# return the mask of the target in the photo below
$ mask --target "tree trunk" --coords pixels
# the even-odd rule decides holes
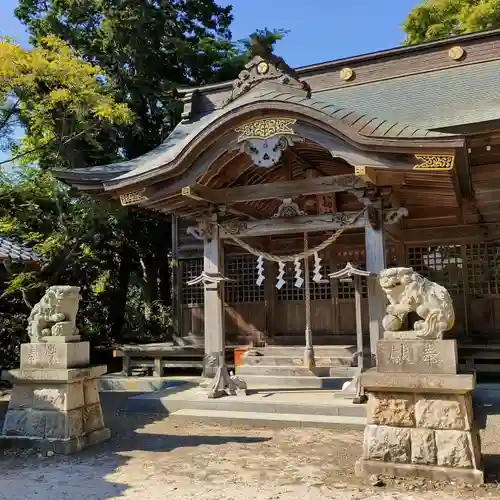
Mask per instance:
[[[111,325],[110,332],[110,340],[115,341],[121,337],[121,335],[125,320],[125,309],[127,301],[127,297],[133,262],[132,249],[126,240],[123,242],[120,254],[121,257],[117,275],[116,292],[110,305],[110,321]]]

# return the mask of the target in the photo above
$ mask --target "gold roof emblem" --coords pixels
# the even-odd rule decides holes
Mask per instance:
[[[267,73],[269,70],[269,64],[265,61],[261,61],[257,66],[257,72],[259,75],[263,75]]]

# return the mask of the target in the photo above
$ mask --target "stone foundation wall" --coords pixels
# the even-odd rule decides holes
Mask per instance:
[[[473,424],[473,414],[471,393],[462,395],[439,395],[412,393],[392,393],[374,392],[369,394],[367,409],[367,418],[362,459],[407,464],[431,465],[475,469],[481,467],[479,436]]]

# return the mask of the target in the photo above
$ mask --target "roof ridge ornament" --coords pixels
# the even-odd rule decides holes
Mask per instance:
[[[224,105],[228,104],[247,92],[258,84],[263,81],[274,81],[279,84],[294,88],[305,93],[308,98],[311,96],[311,87],[305,82],[300,80],[298,73],[285,62],[283,58],[277,56],[272,53],[272,47],[265,43],[264,37],[252,37],[251,42],[251,50],[252,58],[244,67],[244,68],[233,82],[233,90]]]

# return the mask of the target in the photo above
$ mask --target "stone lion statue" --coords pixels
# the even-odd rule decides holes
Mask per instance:
[[[408,313],[414,312],[423,319],[414,323],[415,338],[432,339],[442,339],[444,332],[450,330],[454,325],[455,317],[452,298],[444,287],[423,277],[410,268],[400,268],[391,268],[381,271],[379,275],[379,282],[389,301],[387,308],[387,314],[383,320],[383,325],[386,330],[399,330],[402,326],[404,320]]]
[[[80,295],[80,287],[64,285],[50,286],[40,301],[33,307],[28,320],[28,332],[31,342],[38,342],[42,341],[43,337],[52,336],[73,336],[78,335],[78,330],[76,327],[76,317],[79,305]]]

